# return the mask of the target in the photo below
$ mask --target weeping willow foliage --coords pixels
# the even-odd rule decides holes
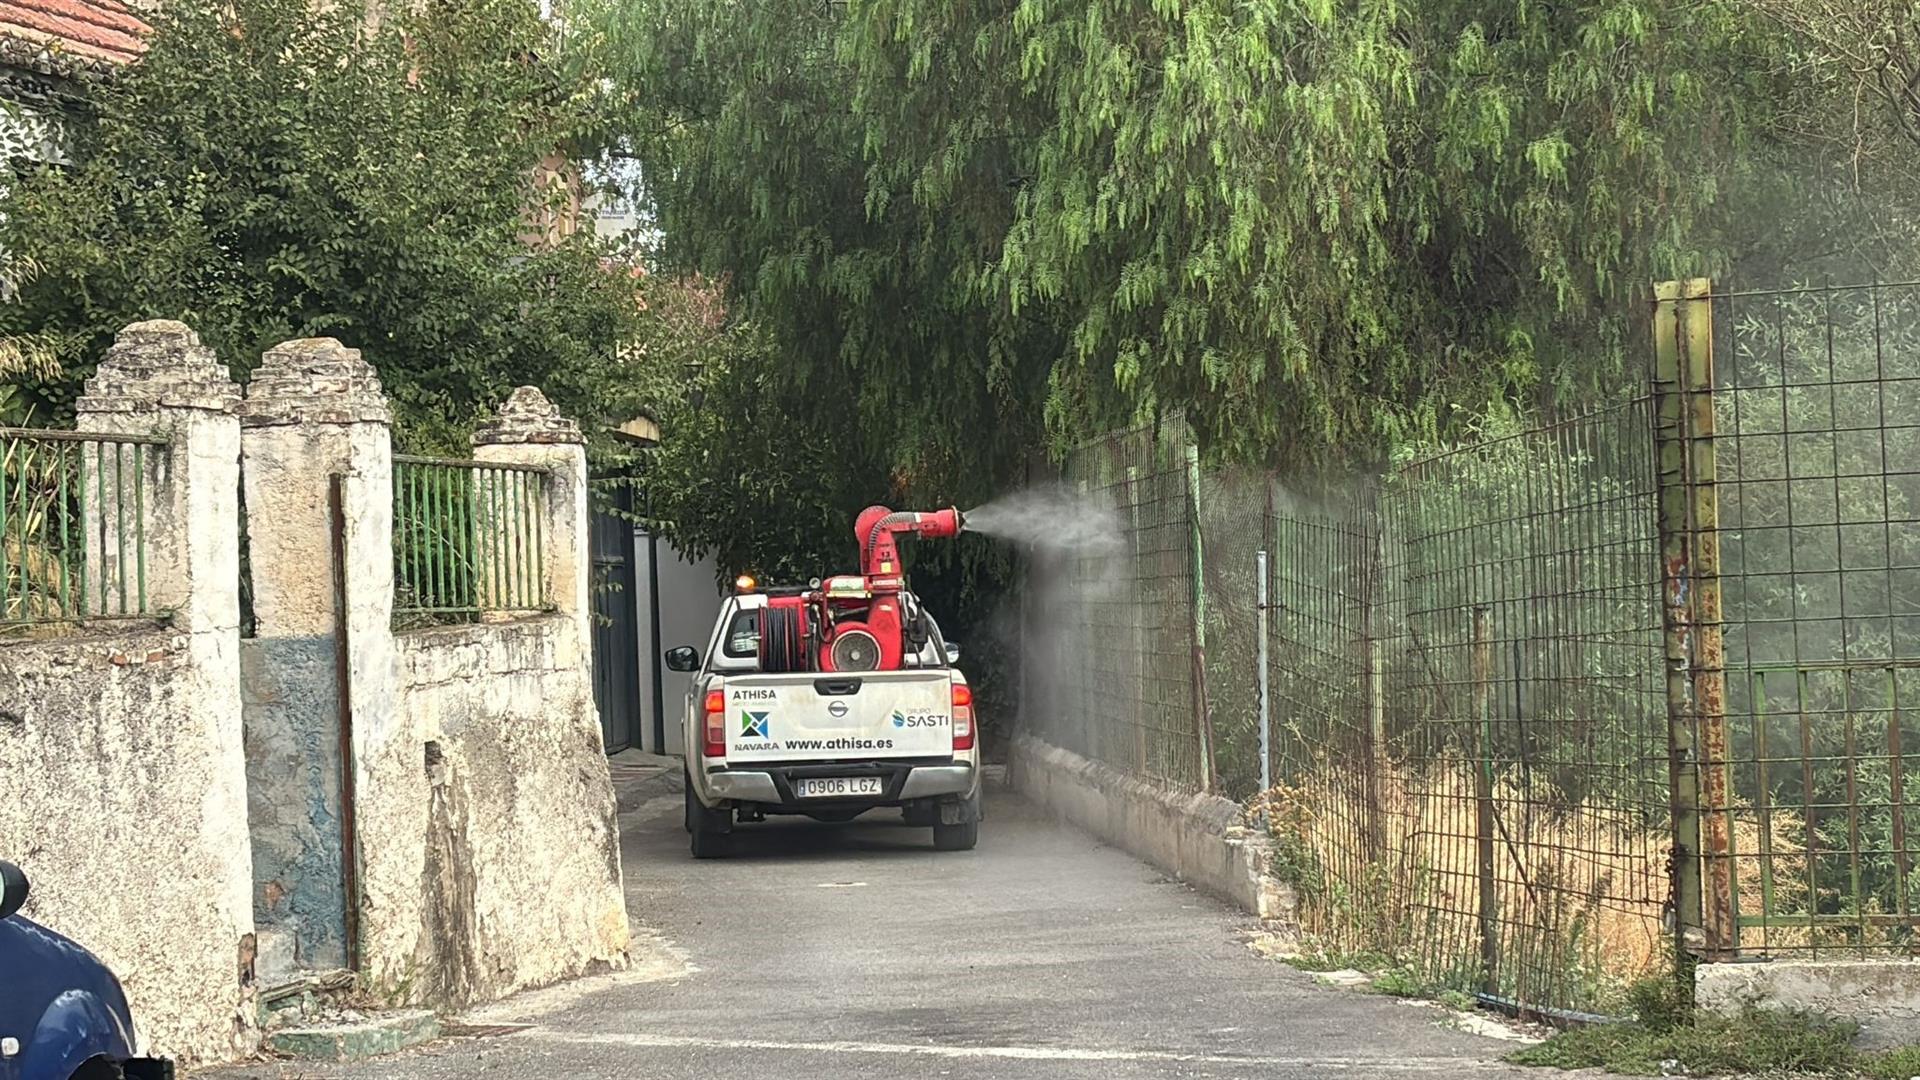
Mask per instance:
[[[1382,452],[1395,443],[1455,433],[1489,413],[1568,400],[1618,382],[1630,344],[1607,317],[1643,295],[1650,277],[1720,268],[1743,227],[1736,198],[1793,101],[1794,57],[1784,37],[1732,5],[1450,0],[875,0],[774,5],[628,0],[609,14],[607,42],[636,116],[630,150],[643,161],[672,259],[733,277],[740,301],[778,334],[792,383],[856,432],[863,449],[943,488],[1005,477],[1013,450],[1049,441],[1057,448],[1113,426],[1181,408],[1214,453],[1267,461]]]

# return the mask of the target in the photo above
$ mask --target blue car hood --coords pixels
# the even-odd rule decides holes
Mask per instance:
[[[135,1032],[121,983],[102,962],[78,944],[19,915],[0,920],[0,1037],[14,1037],[28,1050],[51,1041],[77,1050],[76,1042],[85,1044],[89,1052],[123,1056],[131,1055]],[[78,1029],[57,1032],[49,1028],[73,1028],[83,1014],[95,1018]],[[78,1002],[86,1002],[87,1008],[75,1009]],[[29,1076],[33,1062],[27,1062]]]

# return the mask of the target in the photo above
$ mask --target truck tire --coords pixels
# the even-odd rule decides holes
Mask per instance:
[[[689,778],[685,786],[686,825],[690,838],[690,850],[695,859],[709,859],[725,856],[730,845],[731,813],[726,808],[710,809],[700,803]]]
[[[937,824],[933,825],[933,838],[936,851],[961,851],[972,850],[977,844],[980,823],[976,820],[953,825]]]
[[[939,807],[933,827],[934,847],[940,851],[961,851],[972,850],[977,844],[981,814],[979,798],[977,794],[964,805],[963,821],[949,824],[939,819],[947,816],[945,807]]]

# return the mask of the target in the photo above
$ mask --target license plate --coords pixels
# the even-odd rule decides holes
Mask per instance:
[[[882,779],[878,777],[839,777],[835,778],[819,778],[797,779],[795,783],[796,795],[800,798],[865,796],[877,796],[882,794]]]

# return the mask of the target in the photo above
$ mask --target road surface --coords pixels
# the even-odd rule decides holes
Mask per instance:
[[[688,858],[676,774],[665,774],[622,796],[627,888],[635,923],[654,930],[637,971],[538,993],[485,1011],[474,1019],[532,1023],[511,1034],[446,1040],[396,1057],[351,1065],[273,1064],[221,1070],[223,1080],[492,1077],[518,1080],[951,1077],[960,1080],[1209,1078],[1541,1076],[1496,1063],[1512,1045],[1455,1030],[1442,1011],[1321,985],[1313,977],[1253,954],[1244,940],[1251,921],[1079,832],[1051,821],[1011,792],[991,791],[980,846],[970,853],[935,853],[926,829],[907,829],[889,815],[843,827],[786,821],[747,829],[730,860],[697,863]]]

